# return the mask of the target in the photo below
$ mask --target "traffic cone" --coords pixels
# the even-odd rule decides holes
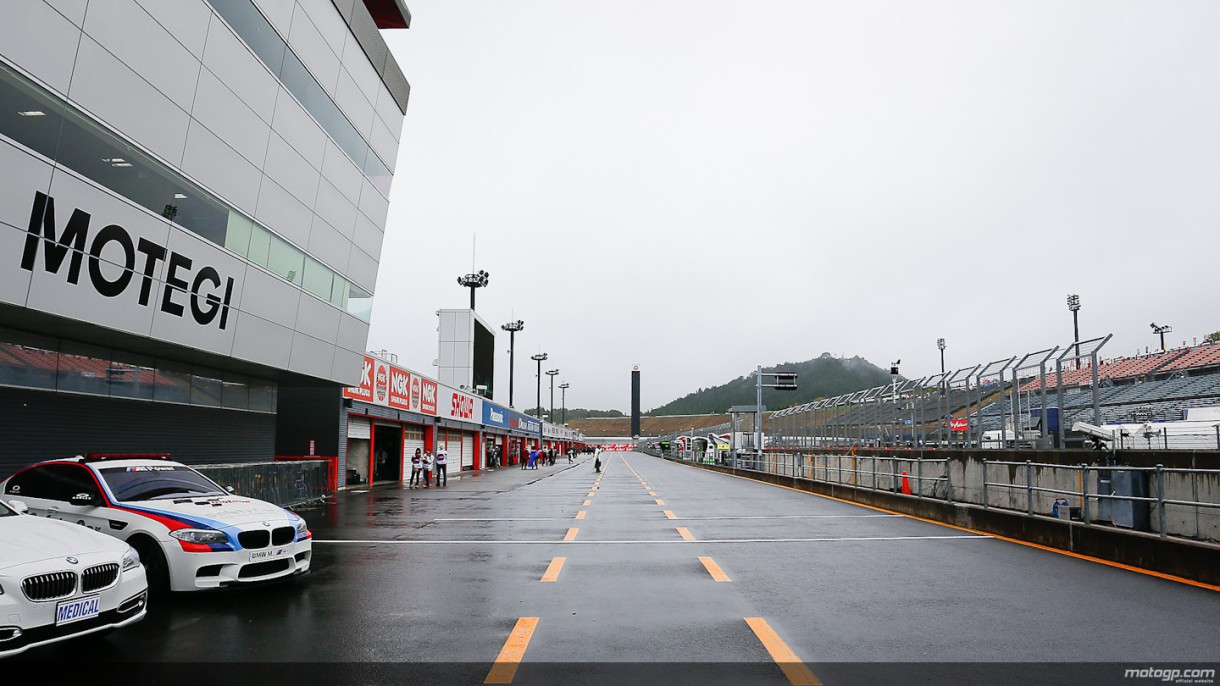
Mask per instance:
[[[908,478],[908,474],[905,470],[902,473],[902,480],[901,493],[909,495],[912,493],[909,482]]]

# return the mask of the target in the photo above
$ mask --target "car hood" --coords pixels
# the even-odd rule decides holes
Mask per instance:
[[[280,507],[264,501],[232,495],[172,500],[161,500],[131,501],[120,503],[124,507],[147,513],[198,523],[208,527],[233,526],[267,522],[273,525],[293,525],[297,518]]]
[[[126,543],[76,524],[27,515],[0,517],[0,569],[16,565],[49,559],[103,552],[113,552],[120,555],[129,547]]]

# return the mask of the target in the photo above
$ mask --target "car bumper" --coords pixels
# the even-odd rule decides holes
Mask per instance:
[[[283,546],[260,550],[248,550],[204,552],[193,553],[179,552],[170,559],[171,573],[171,591],[189,591],[211,589],[269,581],[306,573],[309,569],[312,555],[311,540],[307,539]],[[280,554],[263,557],[259,554],[282,551]]]
[[[56,601],[33,602],[7,594],[0,597],[0,658],[23,652],[32,648],[130,625],[143,619],[147,610],[147,586],[143,569],[124,573],[117,584],[96,594],[100,597],[101,612],[95,617],[56,626],[56,611],[60,602],[81,598],[82,596]]]

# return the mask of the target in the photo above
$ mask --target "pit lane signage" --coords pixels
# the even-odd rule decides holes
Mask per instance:
[[[217,326],[221,331],[227,328],[235,282],[233,276],[223,276],[214,266],[197,264],[192,258],[142,237],[135,240],[125,227],[111,223],[92,233],[95,223],[91,214],[79,208],[74,208],[67,221],[56,227],[55,199],[41,192],[35,192],[28,229],[20,262],[21,269],[32,272],[40,268],[48,274],[62,275],[68,284],[88,287],[103,297],[132,299],[142,307],[154,307],[166,314],[185,319],[187,315],[200,326]],[[154,285],[154,276],[164,262],[164,285]]]

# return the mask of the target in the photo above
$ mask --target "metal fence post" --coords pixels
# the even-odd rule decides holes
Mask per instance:
[[[952,503],[953,501],[952,487],[951,466],[950,460],[946,459],[944,463],[944,468],[946,483],[946,488],[945,497],[946,501]]]
[[[982,463],[982,504],[984,509],[989,508],[987,471],[987,460],[983,458]]]
[[[1026,479],[1027,501],[1027,514],[1032,516],[1033,504],[1033,495],[1032,464],[1032,460],[1026,460]]]
[[[1087,525],[1091,523],[1089,511],[1088,478],[1088,471],[1086,463],[1081,463],[1080,467],[1081,473],[1081,514],[1083,523]]]
[[[922,498],[922,485],[923,481],[922,476],[922,457],[916,460],[916,494],[918,498]]]
[[[1165,472],[1162,464],[1156,465],[1157,488],[1158,493],[1157,499],[1159,514],[1159,534],[1162,538],[1166,536],[1165,485]]]
[[[898,480],[897,459],[892,457],[889,459],[891,463],[891,470],[892,474],[891,487],[892,491],[896,493],[900,491]]]
[[[878,476],[877,463],[878,459],[875,455],[872,459],[872,490],[877,491],[877,482]],[[1220,429],[1220,426],[1217,428]]]

